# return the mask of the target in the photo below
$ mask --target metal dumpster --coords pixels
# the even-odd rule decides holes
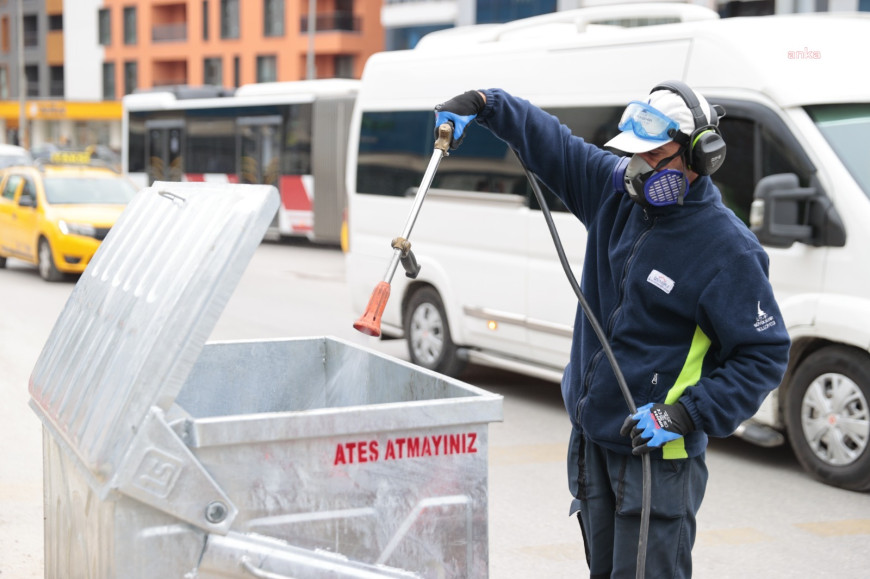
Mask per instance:
[[[269,186],[157,182],[139,193],[122,215],[74,289],[37,362],[30,381],[31,405],[44,424],[45,574],[48,578],[272,577],[485,577],[488,573],[487,500],[487,424],[501,419],[501,397],[338,339],[328,337],[205,343],[277,208],[277,190]]]

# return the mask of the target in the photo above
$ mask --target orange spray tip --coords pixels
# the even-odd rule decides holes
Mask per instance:
[[[354,324],[355,329],[367,335],[375,337],[379,337],[381,333],[381,318],[390,295],[390,285],[385,281],[381,281],[376,286],[371,296],[365,312]]]

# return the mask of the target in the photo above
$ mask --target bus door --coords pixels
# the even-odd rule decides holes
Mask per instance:
[[[286,208],[285,194],[282,190],[280,162],[281,138],[281,115],[271,115],[269,116],[241,117],[237,120],[238,126],[238,164],[237,171],[240,183],[273,185],[281,192],[282,202],[281,207]],[[279,208],[272,222],[269,233],[274,234],[279,230],[279,221],[282,212]]]
[[[149,185],[157,180],[166,181],[181,181],[184,172],[183,161],[184,122],[180,120],[155,120],[146,122],[146,146],[147,156],[145,168]]]

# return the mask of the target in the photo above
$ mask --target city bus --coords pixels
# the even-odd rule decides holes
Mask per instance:
[[[123,171],[141,188],[157,181],[193,181],[268,184],[277,186],[282,201],[269,230],[270,237],[305,237],[319,243],[337,244],[340,240],[343,214],[346,206],[344,169],[349,122],[359,81],[347,79],[324,79],[307,81],[248,84],[235,89],[211,86],[166,86],[130,94],[123,98],[123,131],[122,154]]]

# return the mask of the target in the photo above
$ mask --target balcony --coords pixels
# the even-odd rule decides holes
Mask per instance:
[[[184,42],[187,38],[187,25],[184,21],[179,23],[175,23],[155,25],[152,28],[152,42],[156,43],[175,42]]]
[[[360,32],[360,18],[355,16],[349,12],[334,12],[332,13],[318,13],[315,18],[315,32]],[[300,31],[304,34],[308,32],[308,17],[307,15],[300,18]]]
[[[151,7],[151,37],[152,43],[164,43],[187,42],[187,24],[189,20],[187,12],[187,3],[182,1],[165,0]]]

